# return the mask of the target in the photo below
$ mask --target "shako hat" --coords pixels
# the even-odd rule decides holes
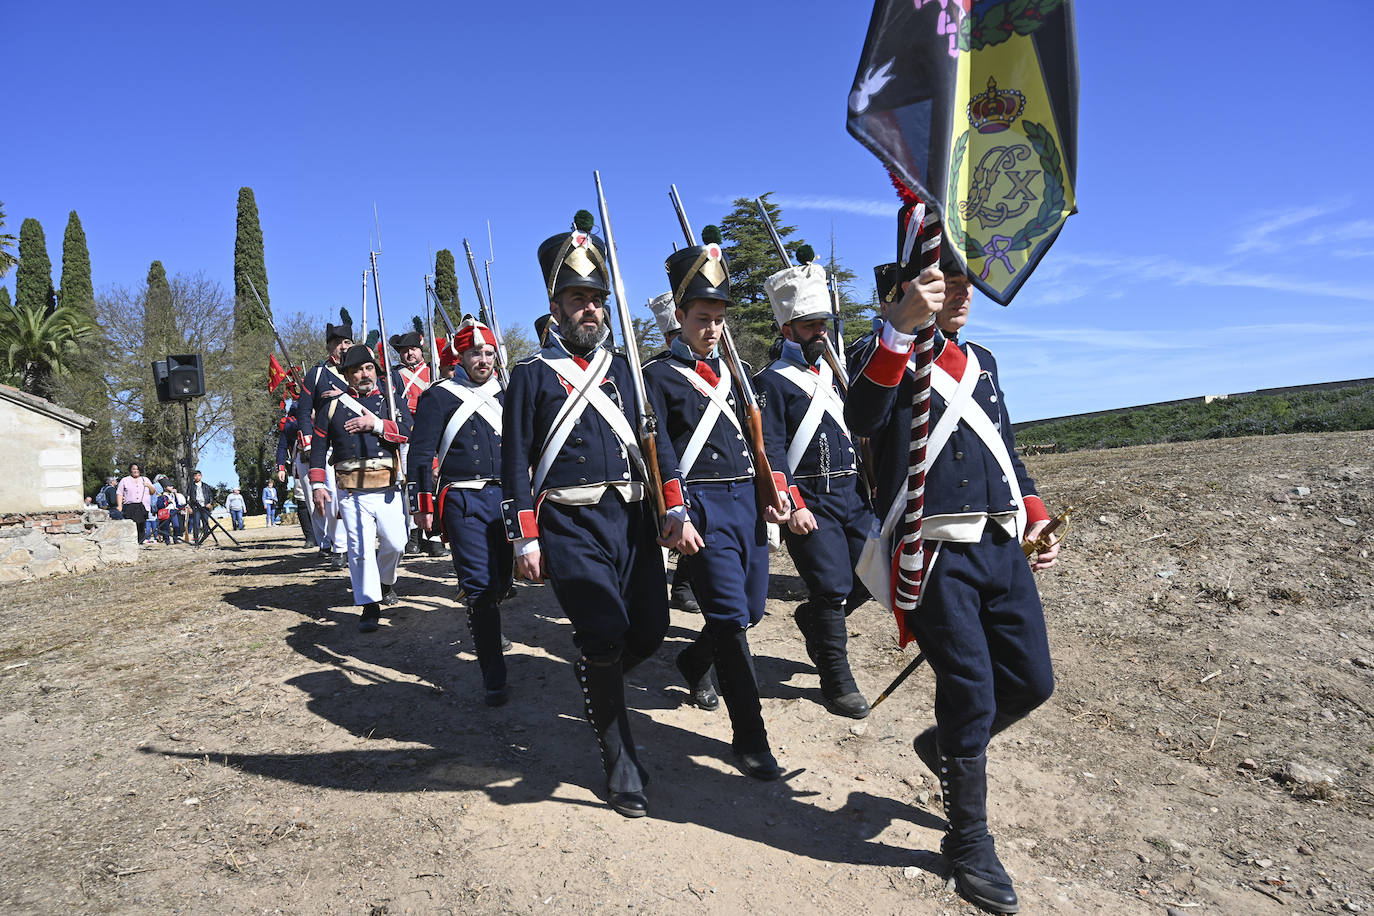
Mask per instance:
[[[549,313],[544,313],[534,320],[533,325],[538,344],[541,350],[545,343],[548,328],[553,316]]]
[[[773,309],[775,320],[780,327],[793,321],[833,316],[833,309],[824,269],[814,262],[815,252],[810,245],[802,245],[797,249],[798,266],[786,268],[771,275],[765,280],[764,287]]]
[[[580,210],[575,214],[571,231],[550,237],[539,246],[538,258],[550,300],[569,287],[582,287],[606,293],[610,291],[604,241],[591,233],[594,218],[588,210]]]
[[[895,261],[873,267],[877,297],[881,304],[893,304],[901,295],[899,267]]]
[[[375,369],[378,365],[378,361],[376,355],[369,346],[352,346],[347,350],[340,364],[340,369],[345,372],[367,363],[372,363]]]
[[[722,236],[719,228],[713,225],[703,227],[702,236],[703,244],[679,250],[670,255],[666,262],[673,300],[679,307],[695,298],[711,299],[731,302],[729,283],[729,268],[721,247]]]
[[[398,351],[410,347],[421,347],[425,338],[421,317],[413,316],[412,320],[413,326],[411,330],[403,334],[392,335],[389,339],[390,345]]]
[[[344,339],[353,340],[354,334],[351,316],[346,308],[340,308],[340,325],[326,324],[326,339],[327,343],[337,339]]]
[[[681,330],[681,326],[676,317],[676,306],[671,291],[653,298],[649,303],[649,307],[665,340],[669,334]]]

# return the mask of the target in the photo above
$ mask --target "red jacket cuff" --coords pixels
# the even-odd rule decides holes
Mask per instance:
[[[1023,497],[1027,515],[1027,528],[1032,527],[1039,522],[1049,520],[1050,516],[1041,498],[1035,495],[1029,495]]]
[[[433,514],[434,510],[434,498],[433,494],[427,491],[421,491],[417,497],[417,503],[419,511],[424,514]]]
[[[519,536],[523,538],[537,538],[539,534],[534,510],[521,510],[518,515],[519,528],[520,532]]]
[[[327,473],[325,468],[311,468],[309,472],[309,479],[312,484],[317,483],[327,483]]]
[[[666,509],[670,509],[685,505],[681,482],[677,479],[669,479],[663,483],[663,492]]]
[[[406,443],[407,437],[400,433],[395,421],[383,419],[383,434],[382,438],[387,441],[395,443]]]
[[[862,375],[878,386],[890,388],[900,383],[911,353],[911,349],[899,352],[888,347],[880,338],[875,348],[863,370]]]
[[[798,488],[794,485],[789,487],[787,492],[789,493],[795,509],[805,509],[806,506]]]

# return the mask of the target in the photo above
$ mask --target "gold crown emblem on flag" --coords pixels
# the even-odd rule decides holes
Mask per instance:
[[[989,77],[987,91],[973,96],[968,103],[967,110],[970,127],[982,134],[996,133],[1008,129],[1024,110],[1026,102],[1024,95],[1015,89],[999,90],[995,77]]]

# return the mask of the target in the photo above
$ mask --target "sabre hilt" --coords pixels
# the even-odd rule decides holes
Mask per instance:
[[[1055,543],[1062,542],[1069,532],[1070,528],[1069,514],[1076,509],[1071,505],[1049,522],[1036,538],[1023,541],[1023,551],[1028,559],[1053,547]],[[1058,538],[1053,538],[1056,532],[1060,533]]]

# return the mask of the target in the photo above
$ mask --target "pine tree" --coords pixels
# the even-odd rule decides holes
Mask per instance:
[[[733,203],[734,209],[720,221],[724,252],[729,264],[731,294],[736,304],[730,310],[728,318],[734,340],[742,357],[758,369],[767,364],[767,352],[778,332],[764,287],[764,280],[784,267],[752,198],[738,198]],[[772,192],[761,195],[766,209],[787,251],[793,252],[804,243],[801,239],[788,240],[797,227],[781,225],[781,209],[769,200]]]
[[[456,328],[462,319],[462,309],[456,272],[455,256],[450,249],[441,249],[436,254],[434,282],[434,289],[437,297],[452,325]],[[437,332],[442,332],[444,325],[437,310],[433,318]]]
[[[19,238],[19,263],[16,269],[15,307],[28,310],[40,309],[49,313],[56,308],[56,297],[52,282],[52,268],[46,245],[45,234],[39,221],[33,218],[27,218],[22,221]]]
[[[61,285],[58,297],[59,305],[80,309],[94,315],[94,292],[89,254],[86,237],[77,212],[71,210],[63,241]]]
[[[274,407],[268,388],[266,357],[272,346],[267,318],[254,295],[254,288],[265,304],[270,304],[265,264],[264,243],[255,196],[251,188],[242,186],[239,190],[234,258],[234,334],[239,374],[245,384],[235,389],[233,398],[235,465],[243,498],[250,507],[259,507],[261,489],[270,469],[271,451],[275,446],[270,425]]]

